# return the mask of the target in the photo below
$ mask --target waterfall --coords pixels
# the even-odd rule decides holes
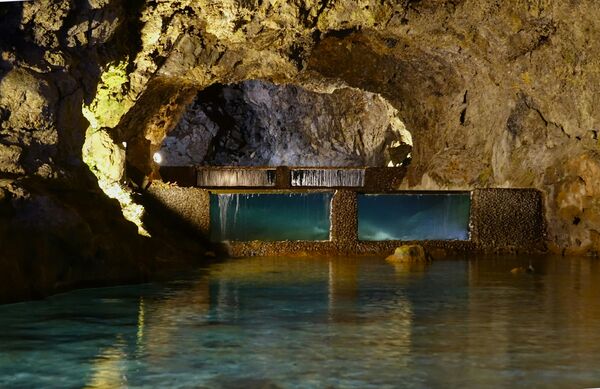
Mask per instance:
[[[237,214],[237,210],[239,206],[239,200],[238,195],[234,194],[217,194],[220,228],[220,232],[222,237],[226,237],[228,229],[229,219],[229,209],[231,204],[234,199],[236,203],[236,209],[235,213]],[[235,227],[235,220],[233,224]]]
[[[470,197],[469,193],[435,193],[419,194],[404,193],[400,194],[362,194],[358,196],[358,219],[359,239],[368,241],[391,240],[469,240]]]
[[[307,187],[360,187],[364,186],[365,174],[365,169],[294,169],[292,172],[292,186]]]
[[[271,187],[275,185],[275,169],[255,169],[233,168],[218,168],[214,169],[208,168],[202,168],[198,170],[197,179],[197,185],[200,187]]]
[[[325,240],[329,239],[330,223],[330,208],[332,193],[220,193],[211,195],[211,240],[215,242],[226,241],[249,241],[253,240],[272,241]]]

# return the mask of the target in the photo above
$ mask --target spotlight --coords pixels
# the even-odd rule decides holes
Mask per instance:
[[[122,142],[122,146],[125,148],[127,148],[127,142]]]
[[[153,156],[153,159],[155,163],[159,164],[161,163],[163,159],[161,154],[159,152],[155,152]]]

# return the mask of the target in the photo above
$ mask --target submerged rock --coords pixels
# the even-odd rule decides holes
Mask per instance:
[[[420,245],[416,244],[410,245],[403,245],[396,248],[393,254],[387,257],[386,261],[394,263],[429,263],[431,260],[424,248]]]
[[[522,274],[526,273],[531,274],[535,272],[534,266],[530,265],[526,267],[522,266],[513,268],[511,271],[512,274]]]

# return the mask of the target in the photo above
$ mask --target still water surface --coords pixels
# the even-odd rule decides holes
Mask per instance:
[[[120,387],[199,388],[251,388],[540,387],[578,388],[600,386],[600,262],[592,260],[532,259],[536,274],[510,274],[511,268],[528,264],[530,259],[487,258],[476,260],[447,260],[435,262],[427,268],[395,268],[379,258],[310,259],[254,258],[218,263],[174,282],[77,291],[36,302],[0,306],[0,388],[116,388]]]

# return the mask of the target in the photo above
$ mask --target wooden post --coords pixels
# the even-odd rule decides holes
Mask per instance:
[[[286,166],[278,166],[276,169],[276,182],[275,187],[278,189],[290,189],[291,187],[291,176],[290,169]]]

